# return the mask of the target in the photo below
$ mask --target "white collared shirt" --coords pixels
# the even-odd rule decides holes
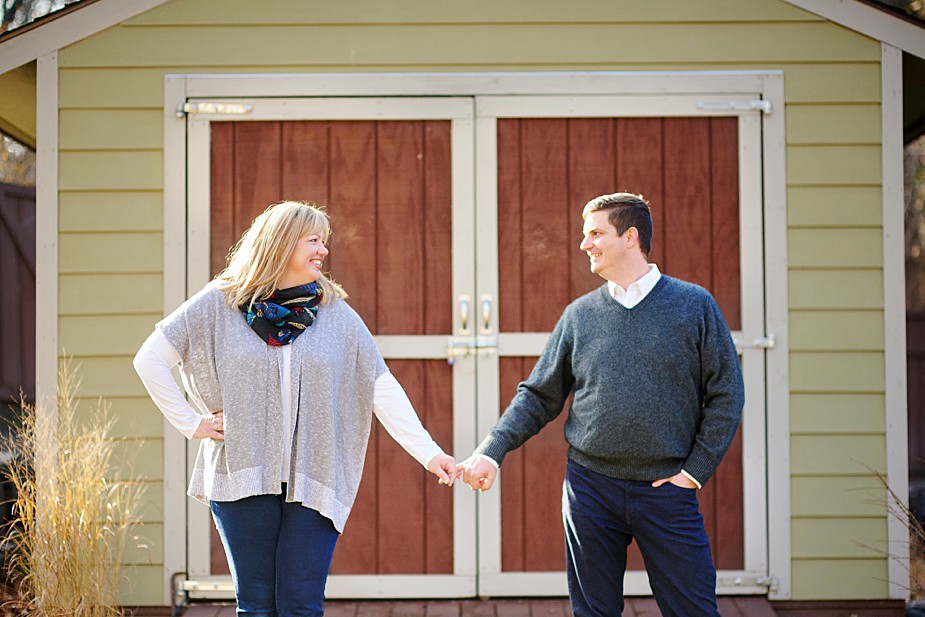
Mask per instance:
[[[648,264],[649,271],[639,279],[632,283],[625,289],[612,281],[608,281],[607,285],[610,293],[614,299],[626,308],[633,308],[643,300],[652,290],[661,278],[661,274],[656,264]]]

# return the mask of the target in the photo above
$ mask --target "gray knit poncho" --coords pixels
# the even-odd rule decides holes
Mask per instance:
[[[283,426],[280,375],[281,348],[268,346],[247,324],[241,311],[226,305],[223,294],[212,282],[156,325],[181,355],[181,371],[186,389],[210,411],[224,410],[225,441],[202,439],[187,493],[200,501],[230,501],[257,494],[279,494],[281,486],[279,472],[283,458]],[[319,308],[316,322],[292,343],[292,402],[295,427],[287,501],[298,502],[331,519],[338,531],[342,531],[358,491],[371,427],[374,382],[387,368],[365,324],[347,302],[337,300]]]

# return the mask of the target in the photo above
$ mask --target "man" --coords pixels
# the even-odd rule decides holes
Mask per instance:
[[[515,398],[471,458],[460,465],[464,481],[474,489],[489,490],[506,453],[520,446],[560,413],[570,392],[574,395],[564,432],[569,446],[563,501],[569,592],[575,617],[621,615],[624,606],[623,589],[627,546],[635,539],[644,558],[654,596],[664,617],[717,616],[714,566],[696,494],[718,467],[737,430],[744,401],[744,389],[736,350],[718,305],[702,287],[661,274],[647,259],[651,247],[652,225],[649,203],[640,195],[618,193],[595,198],[584,207],[581,249],[589,255],[591,270],[608,282],[567,306],[530,377],[519,385]]]

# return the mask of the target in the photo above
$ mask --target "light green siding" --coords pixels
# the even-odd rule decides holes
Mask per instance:
[[[154,272],[162,269],[162,234],[149,232],[125,233],[70,233],[61,235],[59,251],[59,272],[63,274],[92,273],[117,273]]]
[[[837,526],[824,519],[800,519],[794,522],[792,531],[793,537],[793,557],[809,559],[840,559],[853,558],[868,559],[872,558],[871,547],[859,544],[853,538],[880,538],[876,546],[881,550],[886,549],[887,526],[884,518],[857,518],[843,520]]]
[[[876,228],[882,222],[881,203],[881,190],[879,186],[844,187],[840,186],[793,186],[788,191],[788,221],[791,226],[803,228],[814,227],[829,227],[835,220],[840,223],[839,227],[859,227]]]
[[[811,311],[793,311],[790,315],[791,351],[868,351],[881,350],[883,345],[884,325],[882,315],[879,311],[846,311],[838,313],[823,313]]]
[[[63,232],[87,232],[152,231],[161,232],[163,225],[163,193],[159,191],[137,192],[122,191],[108,193],[94,191],[89,193],[77,192],[65,192],[60,195],[59,204],[59,229]]]
[[[163,595],[161,516],[161,419],[132,371],[130,359],[159,316],[162,299],[163,82],[165,73],[249,73],[531,71],[782,70],[785,84],[790,321],[793,572],[794,599],[882,598],[887,596],[887,559],[860,546],[882,546],[886,536],[886,508],[871,502],[879,487],[867,468],[885,468],[884,372],[879,43],[775,0],[703,0],[666,5],[625,0],[474,2],[447,3],[418,0],[403,2],[290,0],[262,3],[259,11],[250,0],[175,0],[60,51],[60,117],[59,322],[61,346],[82,360],[83,398],[111,398],[120,438],[143,437],[144,471],[151,481],[148,538],[152,548],[125,595],[127,604],[161,604]],[[144,561],[135,551],[126,560],[137,563]]]
[[[94,274],[63,274],[59,276],[59,315],[120,315],[138,313],[151,313],[153,307],[163,307],[162,265],[156,273],[147,274],[143,273],[119,274],[106,272]],[[131,288],[131,293],[113,294],[113,290],[127,290]],[[106,298],[106,303],[96,302],[97,298]]]
[[[847,559],[795,559],[793,571],[793,593],[795,597],[808,600],[825,600],[845,595],[844,588],[849,585],[852,591],[847,595],[852,599],[879,599],[884,597],[883,584],[888,579],[887,562],[886,557],[861,559],[857,558]],[[876,554],[871,548],[871,554]]]
[[[825,393],[793,394],[791,398],[791,431],[796,435],[852,434],[861,433],[882,435],[885,431],[885,418],[883,412],[885,403],[883,394],[862,394],[853,392],[848,394]]]
[[[882,234],[878,228],[792,228],[788,234],[789,254],[790,266],[794,268],[876,268],[881,265],[883,252]]]

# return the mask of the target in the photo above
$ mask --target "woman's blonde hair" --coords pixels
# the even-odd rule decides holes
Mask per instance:
[[[330,220],[324,211],[313,203],[283,201],[270,206],[261,214],[255,218],[250,227],[230,251],[226,268],[215,277],[219,287],[225,294],[227,302],[234,307],[249,306],[254,302],[266,299],[276,290],[297,242],[302,238],[318,233],[326,243],[330,235]],[[341,286],[323,274],[317,281],[323,291],[322,304],[327,304],[336,299],[344,299],[348,296]]]

